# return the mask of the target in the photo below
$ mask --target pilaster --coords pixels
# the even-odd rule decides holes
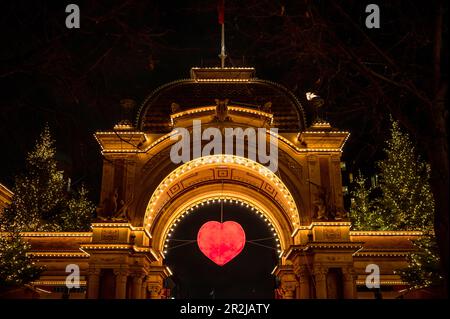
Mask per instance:
[[[329,270],[325,267],[321,266],[315,266],[313,271],[314,275],[315,282],[316,296],[317,299],[326,299],[327,297],[327,290],[326,279],[328,271]]]
[[[92,268],[88,270],[87,297],[89,299],[97,299],[99,294],[100,271],[99,269]]]
[[[116,281],[115,296],[116,299],[126,299],[126,287],[128,275],[128,271],[123,269],[115,269],[114,272]]]

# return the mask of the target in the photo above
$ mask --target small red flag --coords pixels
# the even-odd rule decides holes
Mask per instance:
[[[218,7],[218,23],[220,24],[224,24],[224,0],[219,0]]]

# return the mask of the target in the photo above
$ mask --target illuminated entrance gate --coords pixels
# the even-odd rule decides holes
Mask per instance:
[[[307,129],[301,105],[292,93],[279,85],[254,78],[254,70],[250,68],[212,69],[191,69],[191,79],[170,83],[157,90],[145,101],[140,110],[136,128],[126,123],[119,124],[111,131],[95,133],[104,157],[102,187],[98,221],[93,224],[92,242],[81,246],[89,255],[88,298],[97,298],[105,282],[114,290],[116,298],[167,298],[162,282],[172,274],[165,261],[165,249],[166,241],[175,225],[195,207],[209,201],[223,200],[239,202],[258,212],[271,226],[279,241],[278,264],[273,272],[280,282],[278,295],[283,298],[353,298],[355,290],[355,277],[353,267],[353,253],[361,247],[360,243],[350,241],[349,230],[350,224],[343,208],[340,159],[342,148],[349,134],[332,128],[328,123],[315,123]],[[176,143],[177,127],[192,131],[193,120],[200,120],[203,128],[266,128],[267,143],[275,139],[278,144],[278,170],[274,173],[258,162],[241,156],[222,154],[199,157],[182,164],[174,164],[170,158],[171,147]],[[279,134],[268,131],[272,127],[279,127]]]

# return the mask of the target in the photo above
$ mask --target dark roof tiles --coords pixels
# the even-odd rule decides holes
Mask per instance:
[[[268,102],[272,102],[272,111],[274,115],[274,127],[276,127],[281,131],[293,131],[297,132],[305,129],[305,117],[302,105],[292,93],[281,85],[275,83],[254,78],[248,81],[238,82],[223,82],[219,81],[209,82],[201,82],[191,79],[181,80],[169,83],[160,87],[150,94],[141,106],[139,110],[136,122],[137,127],[143,131],[160,132],[170,131],[170,123],[171,105],[174,101],[179,104],[182,110],[211,105],[215,105],[215,99],[229,99],[229,104],[257,108]]]

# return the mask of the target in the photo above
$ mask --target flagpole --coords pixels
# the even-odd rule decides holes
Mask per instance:
[[[225,29],[224,22],[225,24],[224,11],[224,0],[219,0],[218,7],[218,21],[221,26],[221,49],[219,57],[220,57],[221,61],[221,68],[225,68],[225,60],[226,56],[225,51]]]
[[[225,66],[225,60],[226,56],[225,51],[225,32],[224,23],[222,23],[221,26],[221,52],[220,56],[221,60],[221,68],[224,68]]]

